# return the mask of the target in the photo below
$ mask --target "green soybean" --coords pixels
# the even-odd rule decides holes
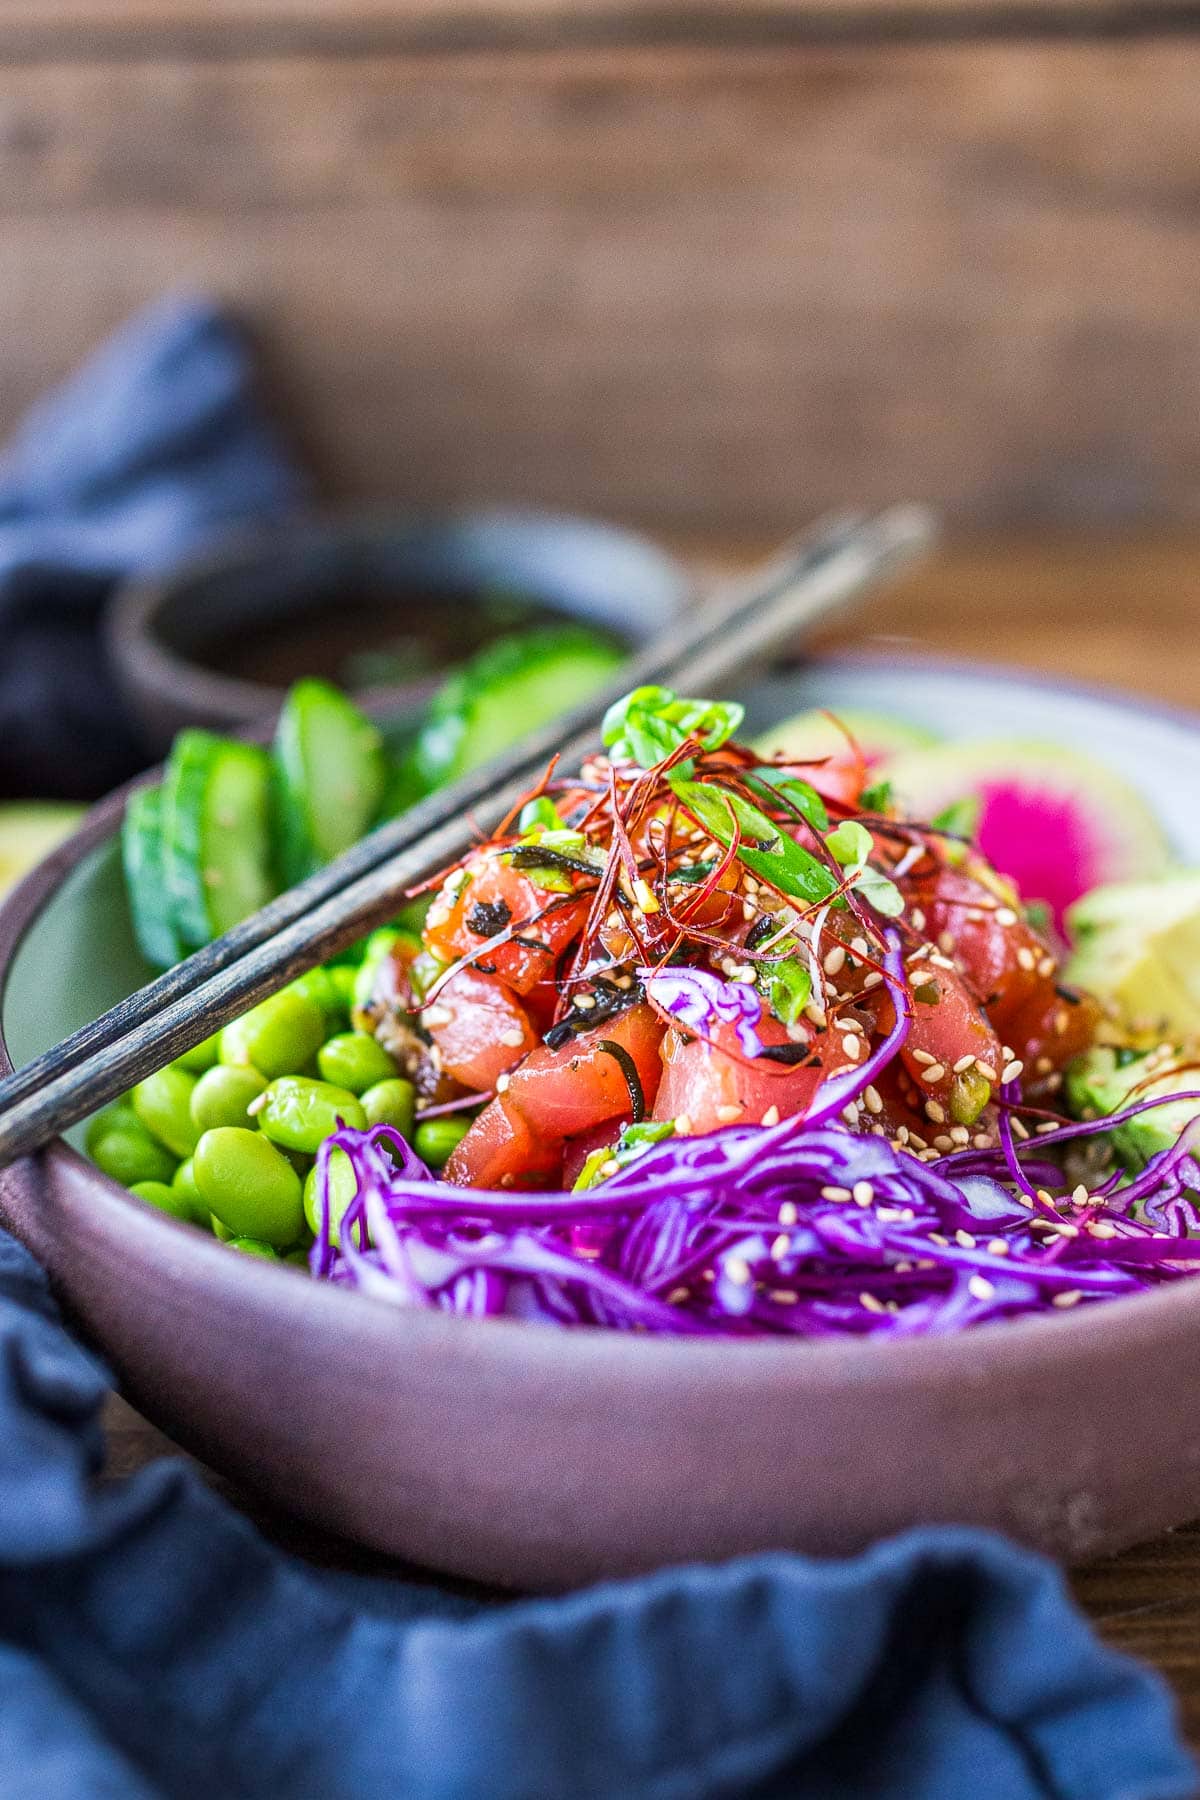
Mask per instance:
[[[270,1260],[279,1260],[278,1252],[271,1244],[246,1236],[241,1236],[228,1239],[228,1247],[241,1253]]]
[[[302,1248],[287,1253],[282,1259],[286,1264],[293,1265],[303,1269],[306,1273],[309,1272],[309,1263],[310,1253],[308,1249]]]
[[[388,1125],[393,1127],[411,1141],[415,1123],[416,1094],[413,1083],[399,1076],[377,1082],[358,1096],[368,1125]]]
[[[293,990],[283,989],[225,1027],[220,1035],[220,1061],[229,1066],[253,1066],[269,1080],[302,1069],[316,1053],[326,1036],[325,1015],[314,1000]]]
[[[149,1134],[133,1115],[128,1122],[115,1125],[100,1136],[91,1148],[92,1158],[104,1173],[126,1186],[149,1180],[167,1183],[172,1179],[177,1159]]]
[[[175,1059],[174,1066],[193,1073],[201,1073],[213,1066],[218,1061],[219,1033],[206,1037],[198,1044]]]
[[[335,1246],[340,1245],[340,1227],[346,1211],[357,1192],[357,1182],[349,1159],[341,1149],[333,1149],[329,1161],[330,1241]],[[305,1180],[303,1195],[303,1206],[306,1219],[314,1237],[321,1237],[321,1209],[316,1166]]]
[[[215,1237],[221,1242],[228,1243],[234,1235],[229,1228],[222,1223],[214,1214],[209,1214],[210,1227]]]
[[[456,1114],[424,1121],[416,1126],[412,1145],[418,1155],[430,1168],[440,1170],[470,1128],[471,1120]]]
[[[323,1080],[359,1095],[373,1085],[396,1075],[397,1069],[395,1061],[373,1035],[356,1030],[331,1037],[317,1053],[318,1066]]]
[[[219,1127],[203,1133],[194,1155],[194,1175],[200,1195],[212,1214],[236,1236],[252,1237],[280,1247],[290,1247],[301,1236],[304,1226],[301,1180],[282,1153],[262,1133],[238,1127]]]
[[[224,1126],[251,1126],[253,1121],[248,1109],[267,1089],[267,1080],[255,1068],[248,1066],[237,1067],[221,1064],[204,1073],[197,1082],[191,1098],[191,1113],[193,1121],[200,1132]]]
[[[115,1128],[131,1125],[140,1130],[140,1124],[128,1096],[123,1098],[94,1115],[88,1122],[85,1135],[85,1146],[87,1154],[94,1159],[97,1142]]]
[[[173,1217],[189,1223],[193,1222],[193,1213],[186,1195],[173,1185],[154,1180],[148,1180],[132,1184],[130,1191],[140,1199]]]
[[[157,1071],[135,1086],[132,1092],[133,1107],[142,1125],[178,1158],[188,1157],[194,1149],[200,1132],[192,1117],[190,1104],[197,1077],[172,1065]]]
[[[366,1117],[356,1096],[348,1090],[329,1083],[300,1076],[284,1076],[270,1085],[257,1116],[260,1131],[274,1143],[289,1150],[315,1153],[323,1140],[338,1128],[339,1121],[349,1128],[365,1129]]]
[[[348,1010],[348,1001],[342,987],[334,978],[334,971],[324,967],[316,967],[293,981],[285,991],[297,994],[314,1002],[321,1010],[328,1022],[343,1020]]]
[[[336,964],[328,968],[329,977],[339,997],[341,1011],[348,1013],[353,1003],[354,992],[358,971],[358,964]]]

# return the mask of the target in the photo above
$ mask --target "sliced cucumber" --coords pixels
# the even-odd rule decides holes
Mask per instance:
[[[387,783],[387,761],[380,733],[344,695],[327,682],[313,678],[298,681],[290,691],[279,718],[273,750],[276,784],[276,829],[280,864],[286,882],[295,883],[357,842],[376,820]]]
[[[162,828],[162,789],[155,786],[139,789],[127,800],[122,828],[121,845],[126,888],[136,941],[147,962],[157,969],[170,968],[185,954],[173,927],[171,900],[167,885]]]
[[[5,892],[70,834],[83,815],[83,807],[69,802],[13,802],[0,805],[0,895]]]
[[[455,779],[494,756],[534,728],[557,717],[596,690],[625,660],[619,647],[583,627],[554,627],[500,638],[447,680],[435,699],[414,747],[413,760],[426,791]]]
[[[163,785],[162,832],[172,921],[176,934],[187,950],[200,947],[267,902],[277,890],[272,873],[270,807],[271,761],[262,749],[191,729],[176,736]]]

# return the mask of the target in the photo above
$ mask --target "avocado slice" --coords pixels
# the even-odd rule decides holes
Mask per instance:
[[[1065,1091],[1068,1107],[1074,1115],[1100,1116],[1119,1111],[1136,1101],[1179,1092],[1200,1091],[1200,1068],[1170,1068],[1151,1081],[1146,1081],[1146,1056],[1131,1057],[1108,1046],[1096,1046],[1073,1061],[1067,1072]],[[1183,1129],[1200,1114],[1200,1101],[1186,1101],[1149,1109],[1110,1132],[1117,1159],[1131,1174],[1142,1168],[1152,1156],[1174,1145]]]
[[[1114,1005],[1123,1023],[1133,1028],[1151,1028],[1172,1039],[1200,1036],[1200,871],[1177,871],[1158,880],[1105,885],[1084,896],[1067,911],[1067,927],[1076,946],[1064,972],[1065,979]]]

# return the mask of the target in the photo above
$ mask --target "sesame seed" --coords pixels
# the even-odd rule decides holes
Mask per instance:
[[[1043,1055],[1037,1058],[1034,1065],[1035,1073],[1040,1074],[1047,1074],[1051,1072],[1053,1068],[1053,1063],[1050,1057]]]
[[[799,1295],[794,1291],[784,1289],[770,1290],[769,1297],[775,1303],[786,1306],[796,1304]]]
[[[957,1075],[965,1072],[975,1065],[976,1059],[973,1054],[968,1053],[956,1061],[953,1065],[953,1073]]]
[[[836,1202],[852,1200],[852,1190],[836,1185],[828,1185],[822,1187],[820,1191],[822,1198]]]
[[[1022,1141],[1027,1141],[1030,1135],[1029,1130],[1019,1118],[1013,1116],[1010,1120],[1011,1127],[1015,1136]]]
[[[868,973],[864,979],[863,985],[865,989],[870,989],[880,984],[884,979],[881,973],[873,970]]]
[[[939,1159],[941,1153],[936,1148],[932,1148],[918,1154],[921,1160],[928,1163]]]
[[[1069,1022],[1069,1017],[1065,1009],[1059,1009],[1054,1016],[1053,1027],[1056,1035],[1062,1035],[1066,1033]]]
[[[921,1081],[928,1084],[933,1084],[944,1079],[946,1072],[944,1065],[935,1061],[923,1070],[920,1077]]]
[[[1018,1080],[1023,1072],[1024,1064],[1019,1060],[1012,1060],[1005,1065],[1001,1073],[1001,1080],[1004,1085]]]
[[[770,1254],[773,1260],[779,1261],[789,1253],[791,1240],[787,1233],[779,1233],[770,1246]]]
[[[855,1182],[851,1191],[853,1200],[861,1206],[869,1206],[875,1198],[873,1184],[865,1179]]]
[[[1023,946],[1018,949],[1016,959],[1019,967],[1028,972],[1034,972],[1036,965],[1036,959],[1033,951],[1027,946]]]
[[[1096,1220],[1089,1223],[1087,1230],[1093,1236],[1104,1239],[1112,1238],[1117,1235],[1116,1227],[1109,1220]]]
[[[972,1296],[982,1301],[992,1298],[995,1293],[994,1284],[985,1277],[979,1274],[973,1274],[968,1281],[968,1290]]]
[[[615,978],[613,985],[619,990],[624,991],[628,991],[634,984],[634,977],[629,974],[624,974]]]
[[[928,959],[931,965],[950,971],[955,971],[956,967],[955,963],[948,957],[935,952],[930,955]]]
[[[1080,1290],[1064,1290],[1052,1296],[1052,1304],[1057,1307],[1064,1308],[1075,1306],[1083,1296]]]
[[[494,1085],[496,1093],[502,1093],[507,1090],[510,1082],[510,1076],[506,1073],[502,1073],[496,1080]]]
[[[859,1294],[859,1302],[866,1310],[881,1315],[886,1309],[882,1302],[870,1293],[865,1291]]]
[[[924,911],[919,908],[914,908],[909,916],[914,930],[918,932],[923,932],[926,927],[926,917]]]
[[[965,1126],[956,1125],[951,1128],[949,1135],[953,1143],[964,1146],[970,1144],[970,1132]]]
[[[757,972],[755,966],[750,963],[735,965],[731,972],[731,979],[736,983],[746,985],[753,985],[757,978]]]
[[[1057,1131],[1061,1128],[1058,1122],[1051,1120],[1040,1122],[1035,1128],[1036,1135],[1043,1136],[1048,1135]]]
[[[521,1048],[525,1041],[523,1032],[517,1027],[512,1027],[501,1033],[498,1041],[507,1048]]]
[[[748,1285],[751,1280],[751,1271],[748,1263],[742,1257],[734,1255],[724,1258],[723,1271],[727,1277],[737,1285],[742,1286]]]
[[[954,1148],[954,1142],[947,1134],[940,1134],[933,1139],[933,1148],[943,1155]]]
[[[683,1304],[689,1297],[689,1289],[684,1285],[671,1290],[667,1297],[667,1303],[673,1305]]]
[[[1053,1207],[1054,1203],[1053,1197],[1047,1189],[1043,1188],[1039,1188],[1035,1190],[1037,1199],[1044,1205]]]
[[[944,1248],[949,1248],[949,1240],[943,1235],[932,1231],[929,1235],[930,1241],[939,1247]]]
[[[847,1033],[843,1040],[843,1052],[854,1061],[858,1060],[862,1047],[860,1038],[855,1033]]]
[[[911,1052],[913,1060],[927,1067],[936,1063],[936,1058],[929,1052],[919,1049],[915,1049]]]
[[[750,899],[743,902],[742,911],[743,918],[747,923],[755,917],[758,910],[756,906]]]
[[[883,1101],[873,1084],[869,1084],[864,1091],[863,1098],[868,1110],[873,1114],[878,1115],[883,1111]]]
[[[860,934],[851,940],[850,948],[856,955],[862,958],[869,956],[870,952],[870,948],[866,940]]]
[[[841,1110],[841,1116],[847,1125],[853,1127],[857,1126],[859,1114],[857,1103],[851,1102]]]
[[[908,1127],[902,1124],[897,1128],[896,1141],[902,1144],[907,1144],[909,1140],[909,1131]]]
[[[955,1231],[955,1240],[961,1247],[969,1249],[976,1247],[976,1241],[975,1237],[964,1229],[960,1228]]]
[[[826,973],[831,976],[836,975],[844,966],[846,959],[846,950],[841,944],[836,944],[825,954],[822,965]]]
[[[436,1030],[452,1022],[455,1015],[450,1008],[443,1006],[433,1006],[426,1009],[421,1016],[421,1022],[427,1030]]]
[[[933,953],[933,945],[927,942],[920,946],[908,956],[907,961],[910,967]]]
[[[996,923],[1003,927],[1012,927],[1018,923],[1018,915],[1012,908],[1006,907],[997,908],[994,916]]]
[[[780,1113],[777,1105],[773,1104],[762,1114],[761,1122],[764,1126],[771,1127],[777,1125],[780,1121]]]
[[[825,1028],[827,1024],[827,1016],[824,1008],[814,1002],[810,1002],[804,1009],[805,1017],[813,1024],[820,1028]]]
[[[595,995],[583,993],[573,997],[573,1006],[580,1011],[589,1011],[595,1008],[596,1002]]]
[[[928,1143],[923,1137],[912,1131],[908,1131],[906,1137],[906,1141],[912,1145],[919,1151],[925,1151],[928,1147]],[[901,1130],[906,1129],[901,1126]]]
[[[746,892],[751,895],[755,895],[759,893],[760,889],[760,884],[752,875],[746,874],[743,879],[743,884]]]
[[[1008,1243],[1003,1238],[992,1238],[986,1246],[988,1253],[994,1256],[1001,1257],[1008,1255],[1009,1251]]]
[[[599,1167],[599,1175],[604,1178],[608,1178],[617,1173],[620,1167],[620,1162],[614,1157],[608,1157]]]
[[[718,1106],[716,1110],[716,1116],[721,1123],[730,1123],[736,1120],[741,1116],[743,1109],[741,1105],[729,1103]]]
[[[1045,978],[1051,977],[1055,972],[1055,962],[1053,956],[1047,955],[1041,958],[1037,966],[1039,975]]]
[[[677,1115],[674,1121],[675,1134],[679,1136],[686,1136],[692,1134],[692,1122],[688,1114]]]
[[[926,1116],[935,1123],[940,1124],[945,1123],[945,1112],[941,1105],[932,1099],[925,1102],[924,1109]]]
[[[798,1209],[792,1201],[785,1201],[780,1206],[778,1212],[779,1222],[786,1226],[794,1225],[798,1218]]]
[[[269,1104],[269,1096],[265,1090],[253,1098],[245,1108],[246,1113],[251,1116],[255,1116]]]
[[[1090,1193],[1085,1183],[1079,1183],[1074,1189],[1072,1193],[1072,1201],[1078,1205],[1086,1205],[1090,1200]]]
[[[937,941],[939,949],[947,956],[953,951],[955,944],[954,936],[948,929],[944,929],[939,935]]]
[[[990,1064],[976,1058],[975,1065],[979,1072],[990,1082],[994,1084],[998,1079],[997,1072],[995,1068]]]
[[[605,924],[607,929],[614,930],[618,928],[622,925],[622,920],[620,912],[614,909],[607,917]]]
[[[972,1137],[971,1142],[975,1148],[983,1150],[995,1148],[995,1141],[991,1133],[984,1131],[976,1134]]]

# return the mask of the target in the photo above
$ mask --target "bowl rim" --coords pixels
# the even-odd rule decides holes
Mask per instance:
[[[179,708],[202,711],[235,724],[277,711],[285,687],[220,673],[171,648],[156,629],[161,609],[178,589],[246,569],[297,542],[364,544],[412,532],[494,521],[529,531],[531,538],[559,528],[580,528],[624,545],[659,563],[661,572],[674,578],[676,604],[683,600],[694,584],[687,566],[648,534],[601,517],[537,507],[390,507],[380,504],[314,511],[301,518],[235,526],[166,571],[135,577],[119,586],[102,617],[102,632],[107,653],[124,679],[155,690],[162,699]],[[429,677],[375,691],[398,699],[431,689]]]
[[[923,1382],[944,1380],[969,1356],[974,1382],[1002,1371],[1013,1356],[1037,1360],[1060,1345],[1076,1354],[1112,1350],[1125,1339],[1133,1352],[1158,1321],[1179,1324],[1200,1319],[1200,1281],[1178,1281],[1155,1290],[1049,1316],[1041,1314],[994,1321],[991,1326],[933,1337],[890,1338],[845,1336],[799,1341],[789,1338],[667,1336],[584,1326],[565,1331],[545,1323],[503,1318],[469,1320],[473,1343],[486,1358],[489,1343],[512,1347],[514,1330],[558,1346],[557,1356],[590,1365],[599,1343],[628,1367],[655,1356],[663,1363],[687,1360],[724,1364],[733,1350],[748,1374],[796,1370],[807,1381],[821,1365],[863,1383],[882,1371],[898,1381],[902,1372]],[[0,1076],[13,1068],[4,1031],[3,1009],[10,973],[24,936],[68,875],[116,831],[128,795],[160,778],[160,764],[110,793],[89,810],[77,828],[0,901]],[[864,650],[813,659],[815,666],[833,671],[864,666],[931,670],[951,677],[971,674],[999,682],[1043,686],[1084,696],[1200,733],[1200,714],[1089,682],[1064,682],[1003,665]],[[94,1185],[137,1218],[139,1236],[191,1261],[227,1255],[224,1244],[139,1202],[60,1136],[35,1157],[22,1159],[3,1173],[28,1192],[35,1191],[40,1156]],[[463,1323],[435,1309],[395,1309],[373,1296],[325,1282],[319,1304],[364,1305],[403,1324],[398,1341],[415,1334],[444,1341],[447,1327],[457,1330]],[[262,1259],[240,1258],[239,1281],[250,1301],[266,1305],[295,1290],[279,1286],[294,1279],[295,1271]]]

